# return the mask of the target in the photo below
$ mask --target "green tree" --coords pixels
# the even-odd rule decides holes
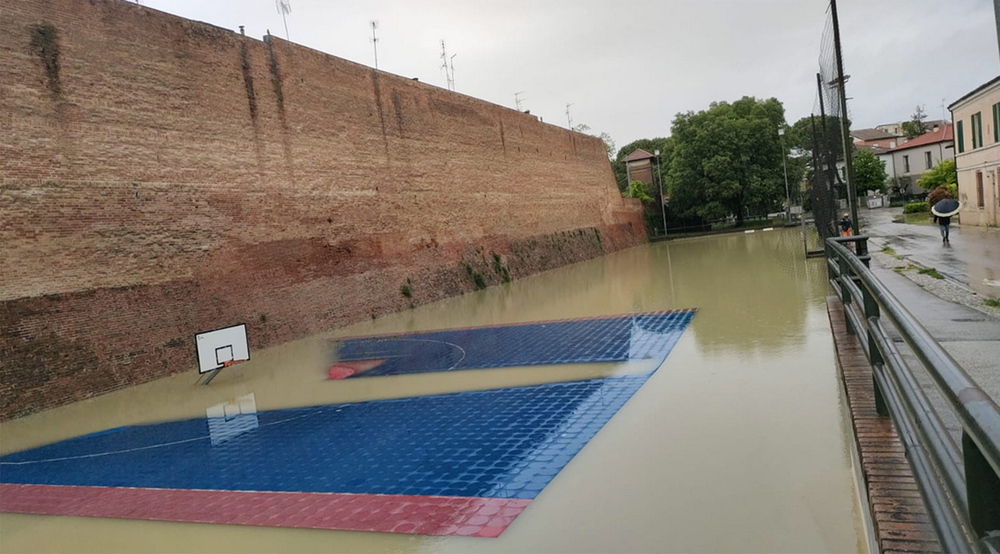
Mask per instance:
[[[638,180],[632,180],[625,196],[630,198],[634,198],[638,199],[645,204],[650,204],[654,202],[654,200],[649,189],[649,185]]]
[[[785,125],[783,105],[776,99],[759,100],[752,97],[745,97],[731,104],[726,102],[712,103],[707,111],[678,114],[673,121],[672,136],[675,142],[666,181],[670,195],[671,208],[681,217],[695,216],[708,220],[734,215],[741,226],[746,212],[767,213],[778,207],[785,195],[782,173],[782,151],[777,130]]]
[[[902,123],[902,129],[905,135],[909,139],[911,139],[926,133],[928,129],[926,124],[924,121],[927,117],[923,110],[923,107],[918,105],[911,116],[911,120]]]
[[[610,160],[614,159],[615,147],[615,142],[609,133],[605,132],[602,132],[596,135],[591,132],[591,128],[587,125],[582,123],[572,127],[573,131],[591,135],[601,139],[604,144],[605,149],[609,159]]]
[[[879,159],[875,154],[870,151],[865,149],[861,149],[855,153],[854,160],[854,176],[856,185],[855,188],[858,195],[863,195],[865,191],[872,190],[885,193],[888,189],[886,184],[888,177],[885,168],[885,162]]]
[[[957,170],[954,160],[943,160],[936,166],[931,169],[924,172],[918,180],[917,183],[922,189],[930,191],[941,185],[957,184]]]

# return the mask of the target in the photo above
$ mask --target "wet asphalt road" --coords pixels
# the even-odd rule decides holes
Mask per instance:
[[[875,210],[861,210],[862,233],[879,239],[879,243],[890,247],[900,256],[925,267],[935,268],[948,279],[969,288],[982,296],[1000,300],[1000,229],[955,225],[950,226],[950,244],[942,244],[938,225],[893,223],[892,219],[900,215],[903,208],[886,208]]]
[[[917,264],[935,268],[949,280],[971,289],[983,296],[1000,298],[1000,230],[951,226],[951,245],[942,245],[937,225],[894,224],[891,219],[901,213],[901,208],[862,211],[862,233],[872,237],[872,251],[888,245],[900,256]],[[1000,320],[963,305],[939,298],[910,280],[873,260],[872,271],[923,327],[994,401],[1000,402]],[[913,370],[935,409],[940,415],[956,441],[960,441],[962,427],[928,374],[920,369],[922,365],[894,330],[890,331],[906,362]]]

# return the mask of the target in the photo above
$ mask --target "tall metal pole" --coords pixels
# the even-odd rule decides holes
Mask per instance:
[[[997,33],[998,49],[1000,49],[1000,0],[994,0],[994,7],[996,27]]]
[[[828,154],[826,164],[828,179],[825,185],[825,194],[829,203],[827,213],[822,215],[827,216],[828,220],[823,222],[824,225],[828,225],[827,232],[832,234],[829,236],[836,236],[836,216],[837,212],[833,207],[834,185],[836,181],[835,174],[836,170],[835,163],[835,157],[832,146],[829,144],[830,140],[830,135],[827,126],[827,117],[825,112],[823,84],[821,74],[816,74],[819,98],[819,104],[821,115],[821,126],[823,141],[823,146],[826,150]],[[823,209],[815,202],[814,211],[814,218],[816,209]],[[825,237],[822,231],[819,236]]]
[[[779,138],[781,142],[782,152],[783,169],[786,194],[786,209],[785,207],[786,223],[790,218],[790,209],[791,205],[790,200],[789,186],[788,181],[786,160],[787,156],[783,141],[784,131],[783,127],[778,129]]]
[[[665,203],[665,199],[663,194],[662,177],[660,169],[660,150],[656,149],[654,153],[656,159],[657,181],[658,179],[660,198],[661,212],[663,224],[663,233],[666,237],[666,232]]]
[[[838,15],[836,0],[831,0],[831,12],[833,23],[833,27],[837,68],[838,73],[837,78],[841,109],[842,138],[844,143],[844,156],[847,175],[847,187],[854,235],[859,235],[861,227],[858,215],[858,207],[857,196],[854,178],[852,144],[850,140],[845,81],[843,67]]]
[[[375,69],[378,69],[377,45],[378,41],[376,31],[378,21],[371,21],[372,33],[372,40],[374,51],[374,65]]]

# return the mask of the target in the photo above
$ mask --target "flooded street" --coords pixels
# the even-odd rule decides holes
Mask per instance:
[[[651,371],[644,361],[586,363],[403,375],[327,381],[333,338],[697,308],[697,313],[661,367],[544,489],[498,539],[67,517],[0,514],[0,550],[11,552],[868,552],[866,536],[851,459],[851,440],[824,300],[829,293],[823,259],[805,260],[799,229],[678,240],[640,247],[265,350],[251,352],[251,360],[224,371],[208,386],[197,386],[194,371],[0,425],[0,449],[5,454],[119,426],[201,417],[227,403],[252,402],[259,411],[588,379]]]

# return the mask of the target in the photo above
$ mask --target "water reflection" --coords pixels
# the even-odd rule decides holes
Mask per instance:
[[[856,497],[834,354],[823,301],[828,291],[822,260],[804,260],[799,229],[745,235],[683,240],[637,248],[484,290],[254,353],[253,359],[220,375],[209,387],[197,387],[193,372],[0,425],[0,449],[9,452],[111,427],[205,416],[206,408],[252,392],[259,410],[362,401],[606,377],[635,362],[551,365],[543,372],[521,367],[327,381],[333,338],[691,308],[700,310],[664,364],[498,539],[431,538],[401,535],[0,514],[0,528],[5,552],[160,551],[244,552],[248,551],[595,552],[625,551],[742,552],[865,552],[863,519]],[[406,434],[359,435],[359,440],[394,442]],[[222,445],[243,441],[251,432]]]

